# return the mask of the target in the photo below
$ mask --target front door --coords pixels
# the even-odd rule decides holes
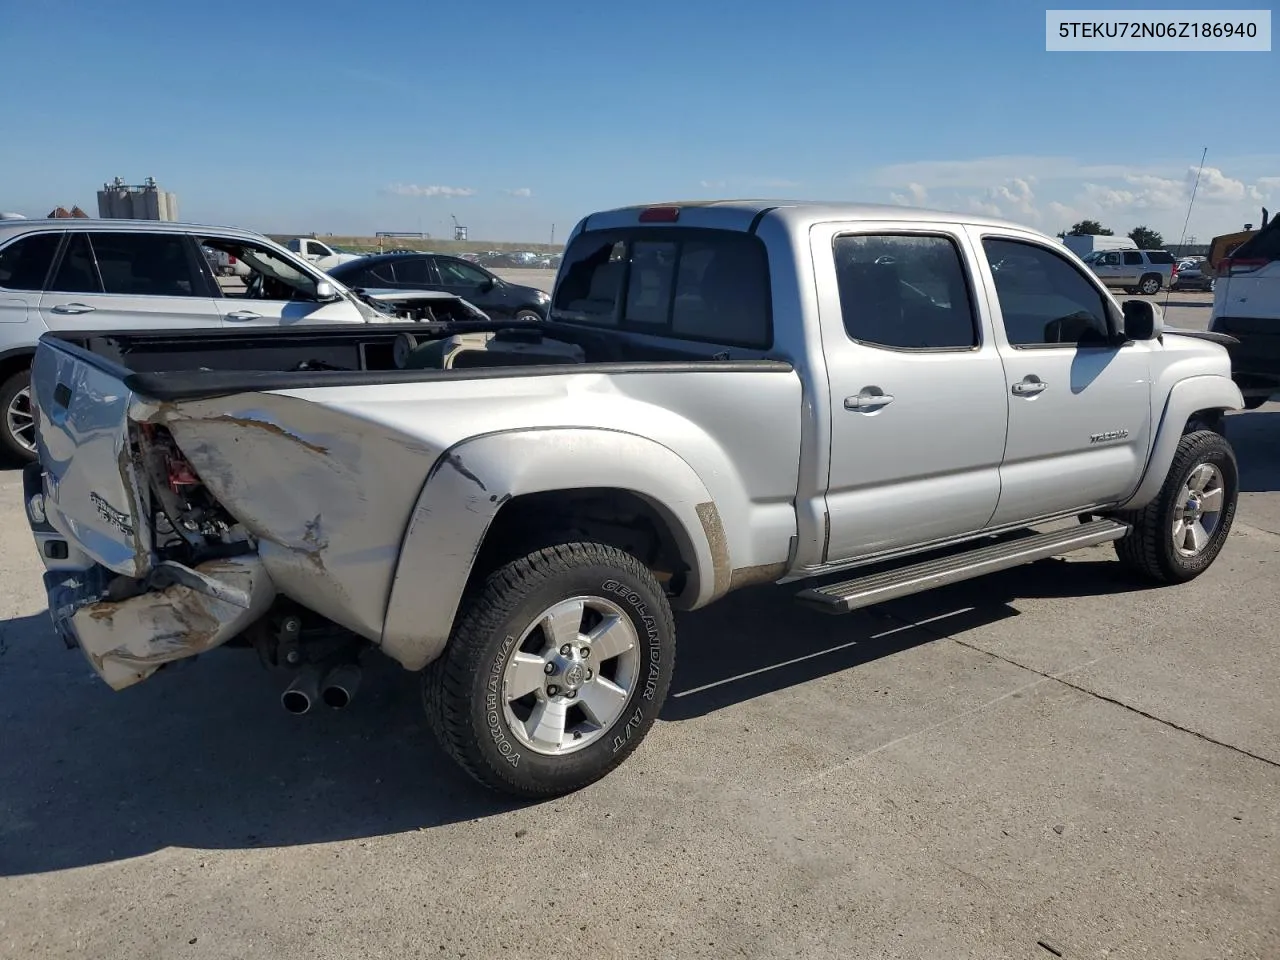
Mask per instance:
[[[215,302],[223,325],[229,327],[280,326],[323,324],[335,322],[364,322],[364,317],[346,297],[323,302],[316,298],[316,283],[325,276],[302,271],[298,265],[262,245],[238,239],[204,235],[199,238],[203,251],[228,253],[246,268],[246,275],[218,281],[220,295]]]
[[[82,231],[70,234],[40,302],[40,313],[49,330],[83,330],[170,329],[220,326],[220,319],[195,250],[185,234],[162,232],[152,233]]]
[[[1118,287],[1126,285],[1124,268],[1119,252],[1113,251],[1099,254],[1093,262],[1093,270],[1096,276],[1108,286],[1113,287]]]
[[[502,284],[485,271],[466,261],[459,258],[436,256],[434,262],[439,278],[439,288],[469,301],[494,318],[508,318],[513,312],[505,296]]]
[[[1096,283],[1062,255],[1035,238],[970,227],[974,246],[984,251],[987,264],[1002,263],[1001,270],[988,272],[997,337],[1004,363],[1008,413],[1008,436],[1001,474],[1001,496],[993,524],[1004,525],[1121,501],[1136,488],[1145,465],[1152,434],[1150,366],[1151,341],[1118,344],[1113,334],[1117,324],[1114,302]]]
[[[825,562],[834,563],[982,530],[996,509],[1000,490],[999,467],[1004,448],[1007,411],[1001,362],[972,273],[974,253],[964,232],[890,222],[816,226],[810,237],[818,283],[821,333],[828,375],[831,435],[827,501],[829,527]]]

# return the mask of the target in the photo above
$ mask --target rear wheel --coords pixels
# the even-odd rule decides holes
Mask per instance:
[[[1216,432],[1204,430],[1187,434],[1181,440],[1159,496],[1141,510],[1128,512],[1117,517],[1133,525],[1130,533],[1114,544],[1120,560],[1129,568],[1149,578],[1165,583],[1187,582],[1203,573],[1219,555],[1233,522],[1238,498],[1238,470],[1234,451],[1226,439]]]
[[[35,459],[35,423],[31,400],[28,369],[10,375],[0,386],[0,408],[3,412],[3,421],[0,425],[0,450],[12,457],[25,461]]]
[[[1145,295],[1153,295],[1159,292],[1162,282],[1158,275],[1148,275],[1143,277],[1139,285],[1140,292]]]
[[[502,566],[466,601],[444,654],[427,669],[423,684],[424,704],[443,748],[465,771],[489,788],[524,798],[550,797],[579,789],[607,775],[637,747],[658,716],[672,676],[675,647],[674,624],[668,602],[649,570],[630,554],[602,544],[581,541],[542,549]]]

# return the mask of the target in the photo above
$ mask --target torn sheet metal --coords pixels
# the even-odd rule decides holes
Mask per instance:
[[[171,585],[120,601],[97,601],[69,610],[54,611],[54,617],[65,616],[59,631],[72,634],[97,673],[116,691],[149,677],[164,664],[204,653],[235,637],[267,611],[277,592],[261,560],[253,556],[210,561],[191,569],[162,571]]]

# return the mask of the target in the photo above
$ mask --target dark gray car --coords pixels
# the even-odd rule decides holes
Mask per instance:
[[[537,288],[508,282],[481,266],[458,257],[435,254],[396,253],[369,256],[333,267],[327,272],[346,286],[355,288],[439,290],[452,293],[474,304],[494,319],[545,320],[550,297],[546,292]]]

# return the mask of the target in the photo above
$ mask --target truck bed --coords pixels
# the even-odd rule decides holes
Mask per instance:
[[[516,371],[508,365],[475,366],[462,370],[400,370],[394,362],[394,343],[400,334],[414,335],[419,342],[459,334],[514,329],[510,323],[482,322],[444,323],[412,322],[361,326],[325,325],[255,330],[215,329],[144,331],[128,330],[81,333],[46,333],[41,339],[76,349],[84,360],[118,377],[131,391],[157,400],[171,401],[256,391],[509,376]],[[655,372],[655,363],[668,372],[710,362],[742,369],[790,369],[789,362],[761,359],[758,352],[726,349],[712,344],[677,343],[625,332],[586,329],[563,324],[537,324],[547,338],[577,344],[586,351],[586,364],[573,364],[573,369],[585,372],[602,366],[613,374],[642,369]],[[524,365],[518,370],[522,377],[564,373],[566,364]]]

